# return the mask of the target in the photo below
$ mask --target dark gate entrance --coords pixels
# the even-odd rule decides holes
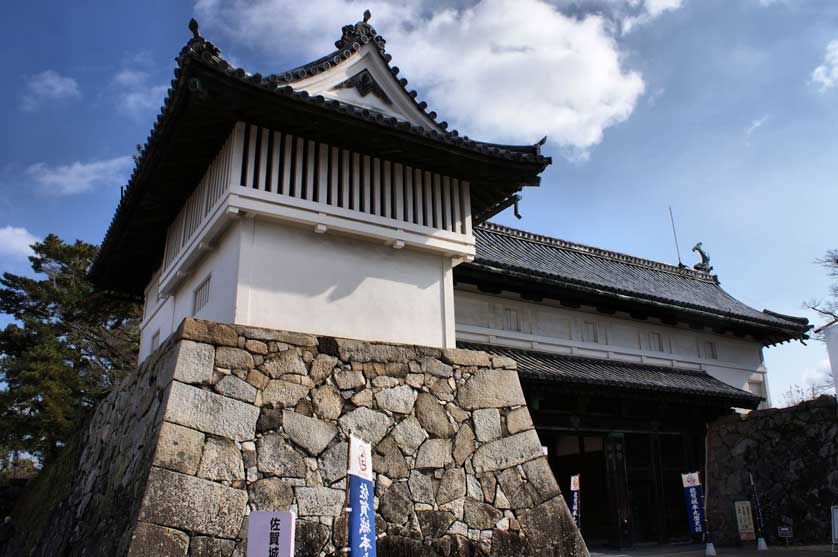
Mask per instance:
[[[581,531],[589,547],[608,546],[625,548],[636,544],[687,542],[690,538],[680,473],[697,470],[703,473],[705,421],[731,410],[683,401],[676,405],[662,397],[654,400],[634,398],[625,394],[618,398],[607,392],[599,392],[596,396],[545,389],[543,384],[534,390],[525,384],[525,392],[530,402],[530,410],[542,443],[547,447],[549,461],[564,493],[569,493],[570,475],[581,474]]]

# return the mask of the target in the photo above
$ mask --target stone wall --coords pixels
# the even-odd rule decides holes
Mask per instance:
[[[723,418],[712,424],[708,432],[709,484],[707,504],[710,530],[717,544],[739,544],[737,524],[734,512],[734,501],[751,499],[748,471],[752,471],[762,506],[768,543],[784,543],[777,536],[777,526],[792,525],[795,543],[825,544],[830,542],[830,507],[838,504],[838,407],[834,397],[824,397],[789,408],[759,410],[744,416],[734,415]]]
[[[350,431],[374,444],[375,507],[381,555],[588,555],[545,457],[525,403],[513,360],[471,351],[370,343],[186,319],[172,339],[102,404],[89,430],[71,502],[58,515],[56,534],[71,532],[74,540],[87,539],[93,554],[166,555],[246,555],[246,513],[255,510],[292,510],[298,514],[297,555],[325,555],[344,545],[345,519],[343,515],[347,442]],[[107,533],[110,537],[101,548],[91,548]],[[68,545],[70,554],[82,553],[79,546]]]
[[[152,462],[153,450],[163,422],[166,390],[172,382],[173,362],[171,357],[174,340],[168,342],[125,379],[99,404],[79,437],[65,449],[64,453],[30,486],[28,494],[18,502],[12,514],[15,536],[4,555],[120,555],[126,553],[130,544],[133,523],[138,513]]]

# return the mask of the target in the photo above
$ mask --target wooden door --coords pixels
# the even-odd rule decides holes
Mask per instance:
[[[630,547],[632,543],[632,521],[625,458],[625,439],[623,433],[609,433],[606,439],[605,451],[606,455],[606,470],[608,483],[609,503],[613,520],[613,529],[610,544],[620,548]]]

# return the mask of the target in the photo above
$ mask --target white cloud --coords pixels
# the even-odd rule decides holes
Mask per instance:
[[[659,17],[666,12],[678,9],[682,6],[682,0],[627,0],[627,7],[635,11],[634,14],[624,16],[622,20],[622,29],[624,33],[630,32],[640,25],[648,24]]]
[[[834,40],[827,44],[823,63],[815,68],[811,75],[811,82],[819,86],[821,92],[824,92],[834,87],[838,86],[838,40]]]
[[[133,165],[133,160],[129,155],[84,163],[77,161],[65,165],[51,166],[41,161],[26,168],[26,174],[33,178],[45,192],[61,196],[78,194],[88,191],[97,185],[108,186],[118,185],[125,182]]]
[[[65,100],[79,100],[82,96],[78,83],[74,78],[63,76],[52,70],[47,70],[27,78],[25,89],[20,98],[20,108],[25,111],[32,111],[47,103]]]
[[[421,95],[441,115],[462,132],[483,140],[533,142],[545,134],[558,144],[581,155],[602,140],[604,129],[628,119],[645,88],[641,74],[623,68],[622,54],[605,18],[594,13],[571,18],[542,0],[483,0],[466,9],[423,10],[417,3],[374,0],[362,5],[348,0],[332,0],[302,4],[279,0],[199,0],[195,7],[198,19],[208,28],[221,31],[235,42],[274,56],[293,54],[302,63],[331,51],[343,25],[357,21],[364,7],[370,7],[376,29],[388,40],[388,50]],[[650,1],[650,13],[665,9]],[[286,68],[269,68],[276,73]]]
[[[7,225],[7,226],[0,228],[0,256],[7,257],[29,257],[33,252],[30,246],[40,240],[23,227],[15,227]]]
[[[747,141],[751,136],[769,120],[770,116],[769,115],[765,115],[761,117],[752,121],[749,125],[745,127],[744,132]]]
[[[151,79],[148,72],[131,67],[123,67],[111,80],[116,96],[117,107],[124,113],[140,120],[159,111],[162,105],[167,89],[167,85],[155,85],[151,83]]]

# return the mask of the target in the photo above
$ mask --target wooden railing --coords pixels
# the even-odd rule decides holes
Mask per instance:
[[[200,227],[210,216],[213,211],[221,202],[230,188],[230,177],[233,173],[236,147],[235,142],[235,134],[231,134],[219,153],[210,165],[196,189],[190,196],[177,216],[168,229],[163,266],[164,272],[169,268],[197,233]]]
[[[366,155],[297,136],[252,125],[237,130],[243,137],[243,150],[240,186],[324,204],[435,229],[470,235],[470,202],[468,182],[399,163]]]
[[[417,245],[431,245],[421,238],[436,238],[437,244],[446,242],[455,253],[473,253],[469,183],[420,168],[367,155],[286,133],[239,122],[168,230],[161,278],[168,284],[172,272],[180,268],[181,260],[193,257],[193,243],[201,243],[202,228],[215,225],[225,199],[231,207],[237,203],[235,198],[257,198],[275,207],[285,206],[355,222],[362,222],[379,227],[382,235],[411,234]],[[282,217],[277,209],[269,209],[266,214]],[[393,241],[396,246],[411,242],[407,241]]]

